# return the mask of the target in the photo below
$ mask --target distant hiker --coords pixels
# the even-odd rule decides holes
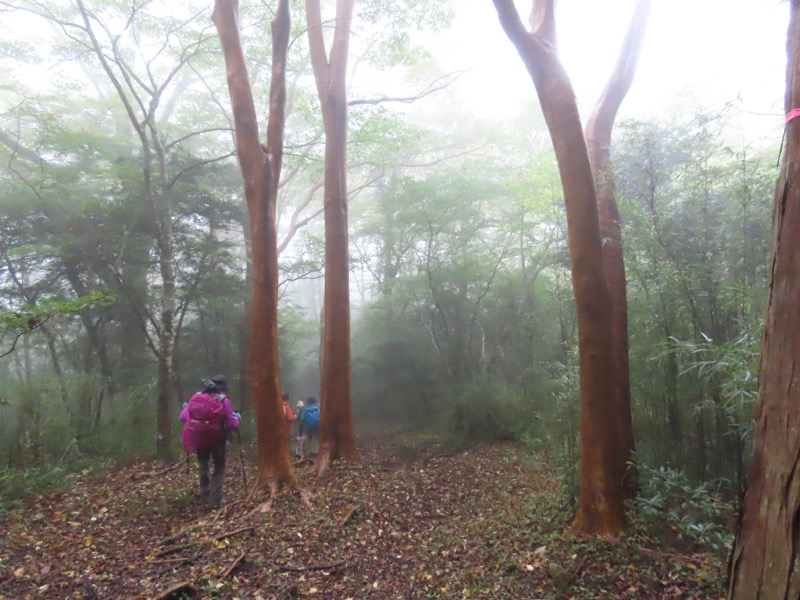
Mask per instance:
[[[304,407],[304,404],[302,400],[298,400],[295,406],[295,414],[297,417],[293,424],[293,431],[295,438],[300,436],[301,423],[299,419],[300,416]]]
[[[305,448],[305,443],[306,439],[302,434],[302,425],[300,420],[300,416],[304,408],[304,404],[302,400],[298,400],[295,406],[295,415],[297,417],[292,426],[292,435],[294,439],[294,459],[297,460],[304,458]]]
[[[291,436],[292,430],[292,424],[296,421],[297,417],[292,411],[289,402],[289,393],[282,393],[282,401],[285,424],[286,435],[288,440]]]
[[[301,424],[300,429],[301,435],[307,437],[306,446],[310,457],[317,456],[319,445],[319,433],[320,407],[316,398],[312,396],[308,398],[302,411],[300,417]]]
[[[199,475],[200,497],[202,501],[216,508],[224,504],[223,489],[226,455],[227,430],[240,428],[241,415],[233,410],[230,399],[226,396],[228,385],[225,375],[220,374],[202,381],[203,390],[194,394],[184,405],[179,419],[185,423],[182,438],[184,448],[189,452],[196,452],[199,464]],[[209,459],[213,459],[214,467],[213,474],[209,477]]]

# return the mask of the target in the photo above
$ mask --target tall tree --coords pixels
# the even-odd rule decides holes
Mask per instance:
[[[796,118],[800,101],[800,0],[791,0],[787,46],[786,137],[782,166],[775,189],[770,290],[759,373],[759,388],[755,415],[754,454],[731,564],[729,595],[732,600],[747,599],[797,598],[800,594],[800,573],[796,567],[800,558],[798,535],[800,507],[800,464],[797,459],[800,448],[800,387],[797,377],[797,363],[800,359],[800,305],[797,301],[800,291],[800,128],[800,118]]]
[[[611,165],[611,139],[614,122],[619,108],[632,84],[643,43],[652,0],[639,0],[632,18],[615,67],[585,126],[585,134],[594,181],[597,198],[603,260],[612,300],[612,336],[615,412],[618,417],[619,456],[617,460],[620,470],[626,496],[633,496],[636,490],[635,479],[627,468],[634,449],[631,409],[627,317],[627,295],[619,210],[615,196],[615,189]]]
[[[245,194],[249,216],[252,253],[252,282],[253,286],[250,343],[248,367],[257,426],[259,451],[258,485],[275,495],[283,485],[294,485],[294,475],[290,459],[282,411],[278,337],[278,255],[276,214],[277,196],[283,156],[286,92],[286,63],[290,30],[289,0],[280,0],[272,25],[272,65],[266,147],[260,145],[257,116],[238,29],[238,0],[216,0],[212,18],[220,37],[225,61],[234,122],[238,158],[243,177]]]
[[[625,526],[623,494],[617,461],[618,453],[616,415],[614,411],[614,377],[612,366],[611,310],[612,302],[604,271],[594,179],[573,88],[558,55],[555,16],[555,0],[534,0],[530,17],[531,31],[526,29],[512,0],[493,0],[503,29],[517,49],[533,81],[554,147],[565,201],[572,277],[577,312],[579,337],[581,462],[580,499],[575,519],[571,527],[571,532],[617,536]]]
[[[348,222],[348,200],[346,178],[347,156],[347,110],[346,81],[350,31],[355,0],[337,0],[334,31],[329,57],[326,51],[320,4],[320,0],[306,0],[306,12],[311,60],[322,113],[325,135],[324,214],[325,224],[325,280],[322,353],[320,442],[318,472],[324,471],[332,460],[341,459],[360,462],[361,458],[355,443],[352,420],[351,399],[351,369]]]

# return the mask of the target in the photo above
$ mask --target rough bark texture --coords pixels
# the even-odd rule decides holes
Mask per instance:
[[[614,376],[614,386],[615,412],[618,416],[618,428],[619,454],[617,461],[625,495],[632,498],[636,492],[636,477],[631,462],[634,445],[631,410],[629,366],[626,281],[619,211],[615,196],[615,188],[611,166],[611,140],[613,127],[617,112],[632,84],[643,43],[652,0],[640,0],[637,5],[615,67],[586,124],[585,134],[596,190],[603,261],[612,301],[612,365]]]
[[[786,124],[786,140],[781,171],[776,186],[773,219],[773,243],[769,302],[764,334],[759,375],[759,391],[755,410],[754,453],[731,565],[729,598],[737,600],[800,598],[800,483],[800,380],[797,375],[800,358],[800,203],[800,117]],[[786,112],[800,107],[800,0],[792,0],[787,49],[788,54]]]
[[[517,49],[534,83],[555,150],[565,200],[573,287],[576,301],[579,335],[581,450],[580,500],[571,532],[616,537],[624,529],[625,519],[622,488],[616,464],[617,451],[612,362],[611,325],[611,298],[605,276],[601,250],[595,189],[588,153],[573,89],[558,57],[555,31],[554,0],[535,0],[531,15],[531,31],[526,31],[512,0],[493,0],[504,30]]]
[[[281,398],[278,337],[278,264],[276,216],[277,193],[282,161],[285,114],[285,74],[290,28],[289,1],[281,0],[272,25],[273,47],[269,116],[266,149],[260,145],[256,112],[239,36],[238,21],[238,2],[234,0],[216,0],[212,19],[218,30],[225,60],[227,78],[234,118],[237,153],[243,179],[250,224],[253,286],[249,360],[248,367],[258,435],[259,463],[257,486],[275,492],[287,484],[294,485],[294,477],[284,425]]]
[[[355,443],[351,410],[350,313],[349,293],[348,202],[346,181],[347,117],[346,76],[350,30],[352,19],[354,0],[337,0],[334,34],[329,59],[326,55],[319,0],[306,0],[306,7],[309,43],[314,74],[321,107],[326,138],[324,190],[325,244],[325,287],[323,309],[323,338],[322,349],[320,447],[317,465],[318,472],[324,471],[332,460],[341,459],[360,462],[361,458]]]

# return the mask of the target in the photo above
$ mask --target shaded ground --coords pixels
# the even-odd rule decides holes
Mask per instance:
[[[342,600],[348,598],[402,599],[425,598],[720,598],[723,574],[720,563],[702,555],[686,556],[665,552],[658,543],[633,533],[619,544],[560,537],[572,512],[559,504],[558,479],[523,448],[509,445],[487,445],[447,455],[435,442],[418,448],[381,443],[364,448],[364,468],[334,467],[321,479],[299,470],[300,482],[313,494],[311,510],[303,506],[297,493],[280,496],[268,512],[261,512],[256,502],[245,505],[238,447],[229,447],[227,486],[229,506],[214,513],[195,502],[195,462],[154,476],[155,464],[143,463],[120,468],[102,480],[75,481],[71,492],[40,498],[0,518],[0,596],[1,600],[30,598],[137,599],[166,598],[285,599],[301,597]]]

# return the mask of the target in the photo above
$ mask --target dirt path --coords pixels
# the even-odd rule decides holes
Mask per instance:
[[[0,519],[0,599],[47,598],[119,599],[180,598],[321,598],[341,600],[348,598],[719,598],[720,567],[701,556],[676,556],[659,551],[658,544],[631,536],[617,545],[594,540],[568,540],[561,537],[570,515],[558,493],[558,479],[524,449],[508,445],[487,445],[447,455],[434,443],[420,456],[393,445],[364,443],[364,468],[334,467],[322,479],[300,470],[300,482],[313,494],[311,510],[302,505],[298,495],[279,496],[268,512],[236,502],[245,497],[237,447],[230,448],[226,489],[230,505],[223,511],[211,512],[194,502],[195,471],[184,464],[161,475],[145,475],[155,467],[147,463],[121,468],[101,481],[76,481],[68,493],[41,498]]]

